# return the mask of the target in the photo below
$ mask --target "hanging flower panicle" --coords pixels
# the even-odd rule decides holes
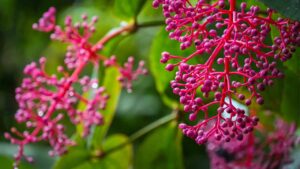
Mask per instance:
[[[129,57],[126,63],[124,63],[124,66],[119,69],[121,74],[118,78],[119,81],[124,88],[126,88],[129,93],[132,92],[132,81],[137,79],[139,75],[145,75],[148,73],[147,69],[144,68],[145,63],[144,61],[140,61],[136,70],[134,70],[134,59],[133,57]],[[112,66],[117,65],[116,58],[114,55],[104,62],[104,64],[107,68],[108,67]]]
[[[212,136],[219,140],[241,140],[245,137],[244,135],[251,132],[258,122],[258,117],[246,115],[243,109],[237,107],[233,104],[234,100],[238,100],[249,106],[254,101],[258,104],[263,104],[264,100],[260,92],[273,84],[273,79],[280,78],[284,76],[277,67],[277,62],[289,60],[295,51],[296,47],[300,45],[300,22],[281,18],[273,19],[274,10],[267,9],[266,16],[259,14],[260,10],[258,6],[251,6],[248,11],[246,2],[240,3],[240,10],[236,9],[236,0],[217,0],[211,4],[204,0],[199,0],[194,4],[188,0],[154,0],[152,5],[156,8],[162,6],[164,16],[166,17],[166,31],[169,31],[169,37],[180,42],[180,48],[183,50],[187,48],[194,48],[195,52],[186,57],[173,55],[168,52],[162,52],[161,63],[167,63],[171,60],[173,62],[166,65],[166,71],[172,71],[177,68],[175,79],[170,83],[174,93],[180,97],[180,103],[184,105],[184,111],[190,113],[189,118],[190,121],[197,121],[196,125],[179,124],[185,135],[194,139],[199,144],[204,143]],[[206,58],[206,54],[209,56],[204,63],[191,64],[190,60],[197,57],[201,57]],[[271,33],[271,29],[277,29],[279,34],[272,43],[268,39]],[[215,115],[210,117],[208,112],[215,107]],[[242,89],[247,89],[249,94],[244,94]],[[208,101],[210,96],[214,97],[212,101]],[[199,121],[199,116],[203,119]]]
[[[39,63],[32,62],[24,68],[25,77],[22,82],[21,86],[16,89],[16,98],[19,108],[15,116],[18,123],[25,123],[27,128],[25,131],[21,132],[14,128],[11,129],[11,133],[5,133],[5,137],[15,144],[19,145],[18,152],[15,157],[15,169],[23,157],[31,162],[33,159],[24,154],[24,146],[28,144],[42,141],[46,141],[51,145],[52,149],[49,153],[51,156],[64,154],[67,150],[67,146],[72,146],[77,144],[67,136],[65,132],[65,127],[62,122],[66,115],[74,125],[81,125],[83,129],[82,134],[83,138],[88,135],[92,126],[103,124],[104,120],[101,114],[101,110],[105,109],[109,97],[106,93],[104,87],[99,86],[98,80],[81,74],[88,63],[92,63],[96,69],[99,67],[99,62],[107,62],[112,59],[99,54],[109,40],[122,33],[131,31],[134,27],[130,25],[121,28],[114,32],[107,35],[94,45],[88,41],[96,30],[95,25],[98,20],[98,17],[93,17],[89,23],[87,15],[82,15],[82,21],[74,24],[70,16],[66,16],[64,27],[56,25],[55,8],[51,7],[43,16],[38,23],[33,24],[33,29],[44,32],[53,32],[50,36],[52,40],[57,40],[62,42],[68,44],[67,52],[64,59],[65,65],[56,67],[58,74],[48,74],[45,69],[46,65],[46,57],[41,57]],[[121,82],[126,89],[131,90],[133,80],[137,79],[137,76],[146,73],[143,62],[141,61],[137,70],[133,71],[133,58],[129,57],[129,62],[123,67],[116,62],[111,65],[120,71]],[[85,93],[91,93],[89,96]]]

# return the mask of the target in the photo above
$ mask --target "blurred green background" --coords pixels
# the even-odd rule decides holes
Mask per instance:
[[[165,50],[178,54],[190,54],[190,50],[182,52],[178,49],[179,45],[176,41],[170,41],[164,29],[160,24],[164,19],[160,10],[152,9],[152,0],[54,0],[48,1],[0,0],[0,121],[0,168],[7,169],[11,168],[13,155],[16,151],[16,146],[10,144],[3,137],[4,132],[15,126],[22,130],[23,126],[15,123],[14,116],[17,106],[14,96],[14,90],[21,82],[23,77],[22,72],[25,65],[38,60],[40,56],[46,56],[48,60],[47,65],[47,72],[55,72],[56,66],[62,64],[65,52],[65,46],[49,40],[49,34],[34,31],[30,28],[50,6],[56,7],[58,22],[63,23],[65,15],[71,15],[75,20],[79,20],[82,13],[99,16],[96,35],[91,40],[95,42],[113,28],[119,27],[120,24],[136,20],[138,24],[157,23],[153,26],[142,28],[131,34],[117,38],[106,46],[105,53],[108,56],[115,54],[120,62],[125,62],[128,56],[133,56],[138,60],[145,60],[147,68],[151,70],[149,75],[141,77],[134,83],[133,94],[122,90],[116,110],[116,114],[108,131],[109,136],[119,133],[129,136],[157,119],[171,113],[177,102],[169,87],[169,82],[173,77],[172,73],[164,72],[164,65],[159,63],[160,53]],[[105,161],[109,163],[124,163],[125,168],[131,166],[136,169],[200,169],[209,168],[209,161],[204,146],[199,146],[192,140],[182,136],[178,133],[174,124],[169,124],[150,133],[134,142],[133,151],[125,150]],[[285,80],[278,81],[264,93],[266,104],[261,108],[254,107],[259,112],[270,110],[279,114],[288,120],[300,122],[299,114],[300,96],[299,91],[300,81],[299,60],[296,56],[293,60],[281,65],[287,76]],[[87,163],[84,155],[85,151],[76,150],[74,154],[63,159],[67,163],[48,157],[49,146],[43,143],[27,146],[26,150],[28,154],[33,156],[36,161],[34,164],[23,163],[20,168],[45,169],[51,169],[55,162],[56,169],[64,168],[89,169],[100,168],[107,169],[123,169],[122,167],[103,166],[108,164],[101,164],[92,160]],[[66,164],[75,162],[84,164],[70,167]],[[110,137],[111,144],[120,136]],[[262,121],[268,123],[273,122],[262,117]],[[65,123],[71,128],[70,123]],[[134,157],[130,157],[132,152]],[[257,3],[252,1],[248,3]]]

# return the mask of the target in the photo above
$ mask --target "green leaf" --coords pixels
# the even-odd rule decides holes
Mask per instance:
[[[160,9],[154,9],[152,5],[152,2],[154,1],[148,0],[146,3],[138,16],[138,21],[139,21],[138,23],[146,22],[157,21],[164,21],[165,19],[162,13],[162,10]]]
[[[124,19],[132,19],[136,18],[138,14],[139,14],[143,7],[146,1],[147,0],[115,0],[114,3],[114,13],[120,17]]]
[[[281,109],[282,115],[286,120],[290,121],[294,121],[298,124],[300,124],[300,111],[299,107],[300,103],[300,88],[299,90],[300,82],[300,78],[299,74],[295,74],[295,73],[289,70],[286,70],[285,73],[285,80],[284,78],[285,83],[283,91],[281,106]]]
[[[61,157],[55,165],[53,169],[128,169],[131,164],[133,154],[132,145],[127,143],[126,145],[118,149],[103,156],[93,156],[93,153],[87,150],[82,147],[78,147],[70,151],[65,155]],[[103,147],[104,152],[112,148],[124,143],[128,142],[128,138],[126,136],[118,134],[119,135],[114,135],[110,137],[104,142]]]
[[[300,104],[300,92],[299,88],[300,84],[300,62],[299,58],[300,48],[297,48],[295,53],[294,53],[292,58],[286,62],[283,63],[283,67],[279,68],[285,73],[285,79],[276,79],[274,86],[271,86],[269,89],[262,93],[266,101],[263,107],[268,110],[272,110],[273,112],[278,113],[284,118],[289,121],[296,121],[300,125],[300,113],[298,105]]]
[[[129,144],[127,144],[120,148],[116,149],[108,154],[105,155],[103,159],[94,159],[91,163],[94,168],[95,169],[128,169],[132,165],[133,151],[132,145],[127,142],[129,141],[127,136],[119,134],[117,134],[112,136],[108,137],[104,143],[103,148],[104,152],[105,152],[113,148],[122,144],[127,143]]]
[[[73,169],[77,167],[90,160],[90,152],[87,150],[81,147],[75,147],[71,149],[67,153],[59,158],[55,164],[53,168],[54,169]]]
[[[82,3],[87,6],[94,6],[101,10],[102,11],[108,12],[107,11],[112,9],[113,5],[113,2],[115,1],[111,0],[90,0],[88,1],[83,1]]]
[[[175,74],[175,71],[171,72],[166,71],[165,68],[165,64],[160,63],[161,55],[162,51],[167,51],[172,45],[175,49],[177,44],[174,42],[176,41],[172,41],[168,38],[168,34],[162,29],[157,35],[154,39],[153,42],[152,47],[150,51],[149,61],[150,63],[150,69],[154,77],[155,81],[156,87],[162,98],[165,104],[171,107],[171,108],[175,108],[177,105],[177,101],[171,97],[167,95],[167,89],[170,88],[170,81],[174,78]],[[174,50],[169,50],[172,51]]]
[[[284,81],[284,79],[278,79],[274,81],[274,85],[269,87],[264,91],[261,94],[263,95],[265,102],[262,106],[263,108],[267,110],[271,110],[271,111],[276,113],[280,113],[280,110],[282,99],[283,88],[285,84]],[[258,108],[260,108],[259,106]]]
[[[92,144],[95,148],[101,148],[102,142],[111,124],[113,117],[114,117],[118,102],[121,92],[121,86],[118,80],[117,79],[120,74],[118,70],[115,68],[107,68],[105,71],[105,75],[103,85],[105,88],[110,97],[106,106],[105,110],[101,111],[102,114],[104,118],[104,125],[96,127],[94,133],[93,137]]]
[[[138,148],[135,161],[134,168],[151,169],[155,168],[156,169],[183,169],[182,153],[181,146],[181,135],[177,128],[177,124],[174,122],[162,127],[157,129],[144,140]]]
[[[272,25],[271,26],[271,37],[273,42],[276,37],[280,36],[280,32],[278,28],[276,26]],[[277,20],[278,17],[283,17],[278,13],[274,13],[272,17],[274,20]]]
[[[299,78],[300,74],[300,56],[299,58],[300,54],[300,48],[299,46],[296,50],[296,51],[293,55],[291,59],[284,63],[284,66],[291,71],[297,75],[295,76],[298,76]]]
[[[287,17],[291,18],[295,20],[300,20],[300,1],[298,0],[288,0],[284,1],[280,0],[259,0],[261,1],[267,6],[277,11],[283,15]]]
[[[180,56],[186,57],[193,53],[193,49],[192,47],[188,49],[184,50],[180,50],[179,48],[179,44],[177,41],[171,40],[168,36],[168,32],[167,32],[163,29],[161,29],[161,30],[154,39],[153,42],[151,49],[149,59],[150,57],[149,63],[150,61],[150,69],[154,77],[155,81],[156,87],[162,98],[165,104],[172,108],[176,108],[178,105],[178,101],[173,97],[175,96],[172,92],[170,85],[170,81],[174,79],[175,75],[175,70],[171,72],[166,71],[165,68],[166,64],[164,64],[160,63],[161,56],[161,52],[168,51],[172,54]],[[172,63],[177,63],[173,61]]]
[[[170,81],[174,78],[175,74],[175,71],[171,72],[166,71],[165,69],[165,65],[161,63],[160,62],[161,57],[161,53],[168,50],[172,45],[175,49],[177,45],[178,46],[175,42],[168,39],[168,34],[162,29],[154,39],[150,53],[150,69],[156,80],[156,86],[159,92],[165,92],[166,90],[169,86]]]

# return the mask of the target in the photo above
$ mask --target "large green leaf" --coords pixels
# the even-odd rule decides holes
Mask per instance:
[[[96,148],[101,148],[102,142],[111,124],[113,117],[114,117],[117,106],[121,91],[121,86],[118,80],[117,79],[120,74],[118,70],[115,68],[107,68],[105,71],[105,75],[103,85],[105,88],[110,97],[106,106],[105,110],[101,111],[102,114],[104,118],[104,125],[100,126],[98,126],[95,128],[92,140],[92,145]]]
[[[261,1],[267,6],[277,11],[283,15],[287,17],[291,18],[295,20],[300,20],[300,1],[298,0],[288,0],[284,1],[280,0],[259,0]]]
[[[162,13],[162,10],[160,9],[154,9],[152,5],[153,0],[148,0],[146,3],[138,16],[139,25],[141,22],[145,22],[160,21],[164,21],[165,19]],[[166,24],[161,24],[164,25]]]
[[[129,143],[119,148],[112,151],[108,154],[105,155],[103,159],[93,159],[92,163],[91,163],[94,167],[94,169],[129,169],[132,164],[133,152],[132,145]],[[108,137],[104,142],[103,147],[104,152],[108,151],[115,147],[128,142],[129,141],[127,136],[119,134]]]
[[[96,150],[90,151],[87,150],[82,147],[78,147],[74,149],[59,159],[53,168],[54,169],[127,169],[131,166],[132,158],[133,154],[132,145],[129,143],[103,156],[97,156],[93,155]],[[128,142],[128,137],[119,134],[111,136],[104,142],[102,151],[106,152],[115,147],[124,143]]]
[[[132,19],[136,18],[139,13],[142,9],[146,1],[147,0],[115,0],[114,3],[114,13],[118,15],[120,17],[126,19]]]
[[[286,78],[282,79],[275,80],[275,85],[269,88],[269,89],[262,93],[266,101],[263,107],[268,110],[272,110],[273,112],[278,113],[287,120],[291,121],[295,121],[300,124],[300,112],[298,106],[300,103],[300,92],[299,88],[300,84],[300,57],[299,59],[300,48],[297,48],[296,53],[294,53],[292,58],[286,62],[284,62],[280,69],[284,72]]]
[[[111,0],[91,0],[87,1],[83,1],[82,3],[88,6],[92,6],[96,7],[100,10],[102,11],[106,11],[107,13],[107,11],[112,9],[113,5],[113,2],[115,1]]]
[[[282,98],[281,107],[281,111],[284,118],[289,121],[294,121],[298,124],[300,124],[300,111],[299,107],[300,103],[300,88],[299,90],[300,82],[300,78],[299,74],[295,74],[295,73],[289,70],[286,70],[285,84],[284,86]]]
[[[54,169],[64,169],[68,168],[69,169],[73,169],[77,167],[90,160],[91,153],[87,150],[82,147],[75,147],[77,148],[72,148],[68,153],[60,157],[55,164],[53,168]]]
[[[165,65],[160,63],[161,53],[171,48],[172,45],[175,49],[177,45],[178,46],[175,42],[176,41],[172,41],[168,38],[168,34],[162,29],[157,35],[154,39],[150,53],[149,59],[150,65],[150,69],[154,77],[155,81],[156,87],[162,98],[165,104],[173,108],[175,108],[177,103],[174,99],[168,96],[167,95],[167,89],[170,88],[170,81],[174,78],[175,72],[167,72],[165,69]]]
[[[157,35],[154,40],[152,46],[150,53],[150,69],[155,78],[156,82],[156,86],[158,90],[160,93],[164,93],[170,85],[169,86],[170,82],[174,77],[175,73],[175,71],[171,72],[171,73],[165,70],[165,65],[161,63],[160,64],[161,54],[164,51],[168,51],[171,47],[175,49],[179,46],[178,45],[175,41],[171,41],[168,37],[168,34],[162,29]],[[176,51],[170,50],[171,51],[175,52]]]
[[[280,113],[280,109],[282,100],[283,86],[285,85],[284,80],[285,79],[277,79],[276,81],[275,79],[274,85],[269,87],[264,91],[261,93],[263,96],[265,100],[265,102],[263,106],[262,104],[262,108],[266,110],[271,110],[271,111],[276,113]],[[258,109],[261,108],[259,105]]]
[[[294,53],[292,58],[286,62],[285,61],[284,66],[291,71],[296,74],[296,77],[297,75],[299,79],[300,73],[300,48],[299,46],[296,50],[296,52]]]
[[[272,112],[279,113],[285,119],[289,121],[294,121],[300,124],[300,113],[299,109],[300,99],[300,92],[299,88],[300,84],[300,62],[299,57],[300,49],[298,48],[296,53],[293,56],[291,60],[289,60],[283,64],[284,68],[281,68],[285,75],[285,79],[279,79],[275,81],[275,85],[269,88],[269,89],[262,93],[266,101],[263,107],[268,110],[272,110]]]
[[[167,51],[175,55],[182,56],[186,57],[193,53],[193,49],[192,47],[186,50],[180,50],[178,41],[170,40],[170,39],[167,32],[163,29],[161,29],[161,30],[154,39],[153,42],[150,53],[149,59],[150,65],[150,69],[154,77],[156,85],[156,87],[162,98],[165,104],[173,108],[174,108],[178,105],[178,101],[174,98],[174,94],[172,94],[170,85],[170,81],[174,79],[175,75],[175,70],[171,72],[166,71],[165,68],[165,64],[160,63],[161,55],[162,52]],[[174,63],[177,61],[173,62]]]
[[[177,128],[176,122],[173,122],[156,130],[145,139],[138,148],[137,152],[134,166],[138,169],[142,168],[143,169],[183,169],[182,153],[181,146],[181,135]]]

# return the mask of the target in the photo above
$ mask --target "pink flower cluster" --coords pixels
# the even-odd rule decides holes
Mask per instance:
[[[211,4],[203,0],[198,0],[197,4],[193,4],[188,0],[153,0],[153,6],[157,7],[162,4],[163,13],[166,18],[166,30],[170,31],[169,37],[180,42],[180,48],[183,50],[190,47],[194,48],[195,52],[188,56],[178,56],[165,52],[162,55],[161,62],[166,63],[171,60],[178,60],[166,65],[166,70],[171,71],[178,67],[175,79],[170,83],[174,93],[180,97],[180,101],[184,106],[185,112],[190,112],[189,121],[197,121],[197,124],[193,125],[181,124],[180,127],[185,135],[194,139],[199,144],[205,143],[209,137],[214,136],[217,140],[221,140],[229,141],[234,139],[242,140],[245,134],[250,133],[258,122],[258,118],[247,115],[244,110],[233,105],[233,101],[238,100],[249,106],[255,100],[257,104],[263,104],[264,100],[260,93],[268,86],[272,85],[275,78],[280,78],[284,76],[276,66],[276,61],[285,61],[291,58],[293,52],[295,52],[296,46],[300,46],[300,22],[279,18],[276,20],[273,19],[274,10],[268,9],[265,16],[257,13],[261,10],[256,6],[251,6],[248,12],[246,2],[240,3],[240,10],[236,9],[236,0],[228,0],[228,3],[223,0],[219,0],[215,1]],[[278,37],[274,38],[274,42],[270,42],[271,27],[279,31]],[[204,63],[192,64],[191,59],[200,57],[206,60]],[[209,116],[209,112],[214,111],[216,112],[214,116]],[[250,93],[245,95],[245,88]]]
[[[213,169],[249,169],[247,168],[256,169],[273,169],[282,168],[296,159],[291,159],[291,151],[293,147],[299,144],[299,137],[295,135],[296,128],[295,124],[289,124],[285,122],[280,119],[277,119],[276,124],[274,131],[267,133],[263,132],[259,133],[265,136],[264,138],[256,137],[254,136],[254,132],[246,136],[245,140],[241,142],[236,140],[228,143],[223,141],[221,143],[213,139],[210,140],[207,144],[207,150],[209,154],[211,167]]]
[[[118,79],[121,83],[124,88],[127,88],[127,91],[130,92],[132,91],[132,81],[137,79],[139,75],[146,75],[148,72],[144,67],[145,64],[144,61],[140,61],[137,69],[135,70],[133,69],[134,65],[134,59],[133,57],[129,57],[126,63],[124,63],[124,67],[120,67],[120,71],[121,75]],[[116,62],[116,57],[114,56],[112,56],[104,62],[104,65],[108,67],[116,65],[118,66],[118,64]]]
[[[103,118],[100,111],[104,109],[109,98],[105,91],[104,87],[99,86],[98,80],[82,75],[81,74],[87,64],[91,62],[97,69],[100,61],[107,63],[112,59],[96,53],[100,50],[102,50],[106,42],[122,33],[131,31],[132,27],[129,26],[121,28],[117,31],[107,35],[94,45],[88,41],[95,31],[95,23],[98,21],[97,17],[93,17],[91,22],[88,22],[88,17],[85,15],[82,16],[83,21],[78,23],[73,24],[71,16],[66,17],[65,22],[65,27],[63,28],[55,24],[55,8],[51,7],[43,16],[38,23],[33,24],[33,29],[46,32],[52,32],[51,39],[60,41],[69,45],[65,58],[65,66],[58,66],[57,70],[59,74],[48,74],[45,70],[46,60],[45,56],[40,58],[39,64],[34,62],[26,66],[24,70],[25,77],[20,87],[16,88],[16,98],[19,108],[15,116],[18,123],[26,123],[27,130],[20,132],[16,129],[12,128],[11,133],[5,133],[5,137],[13,143],[19,145],[19,150],[15,157],[16,161],[15,165],[16,167],[23,156],[29,161],[34,160],[24,154],[24,146],[28,144],[43,141],[49,142],[53,149],[49,153],[51,156],[64,154],[67,150],[67,147],[77,144],[65,134],[65,128],[61,120],[67,115],[71,122],[75,125],[81,125],[83,129],[82,136],[87,136],[90,132],[90,128],[94,125],[99,125],[103,124]],[[146,74],[143,61],[141,61],[137,70],[133,70],[133,58],[130,57],[124,67],[119,66],[115,60],[112,65],[120,71],[120,83],[129,90],[131,90],[133,80],[137,79],[138,75]],[[89,95],[84,93],[91,93]]]
[[[50,7],[52,8],[48,8],[50,9],[44,13],[42,18],[39,19],[38,23],[33,24],[32,27],[33,29],[45,32],[49,32],[53,30],[55,26],[56,20],[55,13],[56,15],[56,9],[54,7]]]

